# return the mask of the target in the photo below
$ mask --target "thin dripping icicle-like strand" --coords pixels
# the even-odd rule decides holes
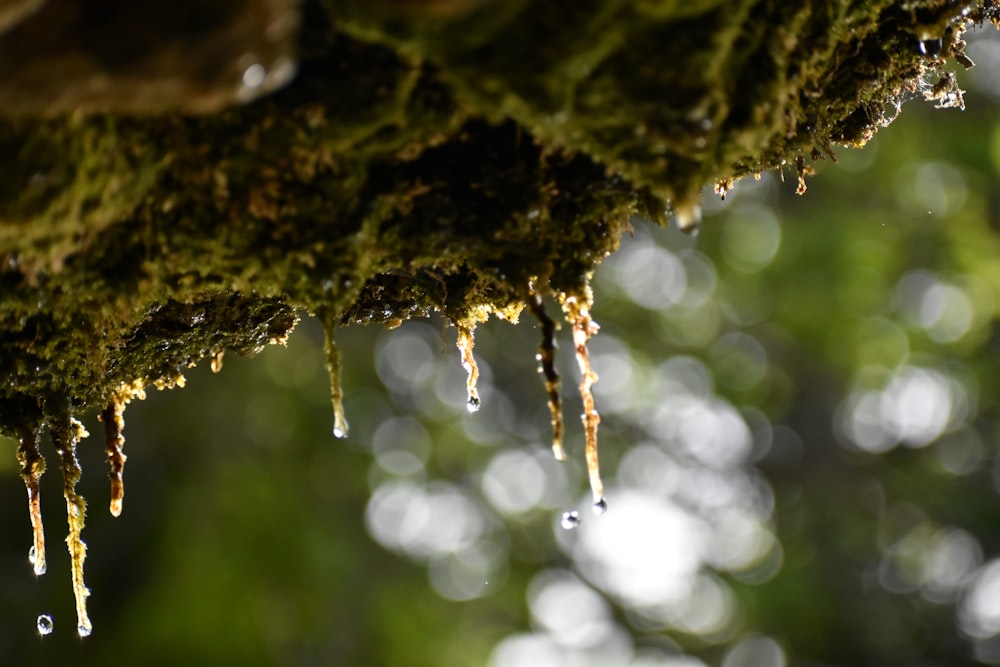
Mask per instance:
[[[474,356],[474,325],[456,324],[458,335],[456,344],[460,352],[462,365],[467,373],[467,408],[470,413],[478,412],[481,402],[477,388],[479,373],[478,365]]]
[[[84,564],[87,548],[81,537],[86,515],[86,503],[83,497],[76,493],[75,487],[81,476],[82,472],[76,456],[76,448],[78,441],[88,435],[82,424],[70,416],[68,406],[64,405],[59,408],[50,420],[50,430],[54,444],[60,456],[64,485],[64,494],[67,506],[67,519],[69,530],[66,540],[71,559],[72,581],[78,622],[77,629],[80,636],[85,637],[91,633],[92,627],[87,611],[87,598],[90,593],[84,582]]]
[[[105,428],[105,452],[109,466],[110,496],[109,510],[113,517],[120,517],[123,507],[124,488],[123,483],[123,469],[127,458],[123,451],[125,440],[123,436],[125,401],[115,396],[109,402],[101,414],[100,418]]]
[[[529,308],[542,327],[542,340],[537,357],[540,364],[539,370],[543,374],[551,416],[552,436],[552,449],[555,459],[559,461],[566,461],[566,455],[563,443],[564,426],[561,399],[561,379],[555,367],[555,352],[557,348],[555,341],[555,334],[556,324],[546,313],[542,296],[532,290],[527,301]]]
[[[325,338],[324,343],[325,360],[330,379],[331,395],[331,402],[334,415],[333,435],[338,438],[347,438],[349,431],[349,425],[347,420],[343,402],[344,398],[342,382],[341,359],[339,349],[336,345],[334,334],[336,323],[332,313],[322,317]]]
[[[581,374],[581,379],[579,387],[584,409],[582,419],[585,432],[587,469],[595,507],[607,508],[601,476],[598,457],[597,437],[600,416],[596,408],[592,390],[593,385],[599,378],[592,368],[586,343],[600,328],[592,319],[589,310],[590,298],[583,302],[576,296],[567,296],[562,299],[562,304],[572,328],[576,357]]]
[[[38,448],[38,440],[39,436],[38,427],[27,429],[20,435],[17,456],[21,469],[20,473],[27,489],[29,515],[33,534],[32,546],[29,551],[29,559],[36,577],[44,574],[47,568],[44,530],[40,507],[39,480],[45,470],[45,460]]]

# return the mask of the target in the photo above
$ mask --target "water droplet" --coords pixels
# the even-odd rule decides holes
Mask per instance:
[[[943,42],[941,38],[935,37],[921,40],[918,47],[921,54],[934,58],[938,57],[940,54],[943,46]]]
[[[595,515],[602,515],[606,513],[608,509],[608,504],[605,498],[602,497],[592,505],[592,510]]]
[[[222,370],[224,361],[224,349],[219,349],[214,352],[210,362],[210,367],[213,374],[217,374]]]
[[[685,234],[692,235],[697,234],[702,220],[702,212],[700,204],[696,200],[686,199],[678,200],[674,205],[674,212],[677,225],[681,232]]]
[[[565,530],[572,530],[578,528],[581,523],[581,520],[578,512],[576,510],[565,512],[561,515],[560,526]]]
[[[475,413],[480,410],[481,402],[478,397],[473,397],[468,400],[466,406],[469,413]]]
[[[42,614],[37,617],[36,625],[38,633],[43,637],[52,633],[54,629],[54,623],[52,617],[46,614]]]
[[[346,438],[348,434],[347,430],[341,428],[337,426],[334,426],[332,431],[334,436],[339,439]]]
[[[243,85],[249,88],[258,88],[263,84],[266,78],[266,70],[260,63],[254,63],[248,67],[244,72],[242,78]]]
[[[92,632],[92,628],[88,620],[87,622],[79,624],[77,629],[78,635],[82,638],[88,637]]]

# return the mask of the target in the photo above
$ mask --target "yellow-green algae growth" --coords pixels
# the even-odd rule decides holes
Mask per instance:
[[[246,96],[199,82],[196,98],[156,93],[144,98],[165,106],[131,108],[127,96],[66,98],[48,108],[41,92],[19,106],[17,71],[5,75],[0,100],[0,432],[13,437],[29,497],[35,574],[46,571],[37,482],[46,466],[38,445],[46,426],[62,459],[79,633],[90,633],[83,574],[85,501],[76,494],[76,444],[85,434],[75,416],[102,408],[111,481],[110,511],[122,511],[123,406],[147,387],[183,384],[183,370],[206,358],[219,370],[225,350],[247,355],[286,338],[303,311],[323,318],[336,430],[346,433],[333,328],[353,322],[391,325],[439,310],[456,324],[471,406],[477,401],[472,331],[491,314],[513,321],[526,305],[543,325],[541,360],[552,416],[555,456],[563,458],[559,380],[552,365],[554,324],[543,310],[541,296],[556,296],[572,329],[585,406],[586,453],[596,508],[605,509],[597,461],[597,423],[585,342],[598,329],[590,316],[589,276],[639,214],[693,231],[699,222],[701,186],[714,182],[722,196],[740,177],[789,166],[803,191],[810,163],[842,146],[860,147],[911,98],[923,96],[945,106],[962,105],[950,63],[971,66],[960,35],[970,25],[997,21],[998,3],[945,0],[702,1],[652,0],[319,0],[286,4],[299,26],[295,79],[279,91],[242,106]],[[243,87],[276,80],[259,63],[244,67]],[[0,28],[0,53],[23,28]],[[207,115],[204,100],[236,101]],[[109,90],[123,91],[111,70]],[[42,72],[57,84],[64,71]]]

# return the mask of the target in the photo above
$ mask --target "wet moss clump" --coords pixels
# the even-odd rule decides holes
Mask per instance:
[[[589,277],[638,215],[691,228],[698,224],[700,188],[714,181],[722,194],[743,176],[788,166],[803,180],[813,162],[841,145],[861,146],[911,98],[924,96],[948,107],[962,104],[949,63],[970,66],[960,35],[968,26],[998,20],[998,2],[873,0],[811,2],[631,0],[377,0],[314,0],[301,6],[296,76],[285,88],[259,99],[202,116],[189,113],[211,96],[199,83],[197,104],[176,96],[171,109],[140,115],[88,94],[77,112],[65,114],[66,98],[51,109],[0,117],[0,433],[15,437],[29,494],[45,466],[36,453],[39,431],[46,423],[57,436],[70,481],[80,411],[103,408],[119,511],[121,499],[121,409],[146,386],[182,384],[184,370],[207,357],[220,364],[224,350],[246,355],[286,338],[303,312],[320,316],[329,330],[346,323],[394,324],[440,310],[467,334],[462,359],[472,369],[471,330],[492,314],[514,320],[526,304],[538,317],[544,295],[558,296],[582,346],[591,333]],[[67,480],[67,504],[80,515],[69,523],[78,541],[83,505]],[[546,374],[554,425],[558,425],[558,377]],[[247,66],[242,86],[261,85],[268,73]],[[588,425],[588,451],[596,464],[596,410]],[[0,88],[0,115],[20,105],[3,103],[18,90]],[[470,369],[470,403],[477,398]],[[332,377],[337,356],[328,353]]]

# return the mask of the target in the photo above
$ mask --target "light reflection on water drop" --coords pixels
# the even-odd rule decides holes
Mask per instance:
[[[466,405],[467,410],[470,414],[478,412],[480,410],[481,402],[478,397],[469,398],[469,399]]]
[[[602,497],[596,502],[592,505],[592,510],[595,515],[601,515],[605,514],[608,510],[608,504],[605,498]]]
[[[38,633],[43,637],[52,633],[54,629],[54,623],[52,617],[46,614],[42,614],[37,617],[36,625]]]
[[[29,562],[33,567],[34,572],[36,576],[40,576],[46,573],[46,562],[38,557],[37,547],[33,545],[29,548],[29,554],[28,556]]]
[[[582,523],[578,512],[574,510],[563,513],[560,522],[560,526],[565,530],[569,530],[576,529]]]

